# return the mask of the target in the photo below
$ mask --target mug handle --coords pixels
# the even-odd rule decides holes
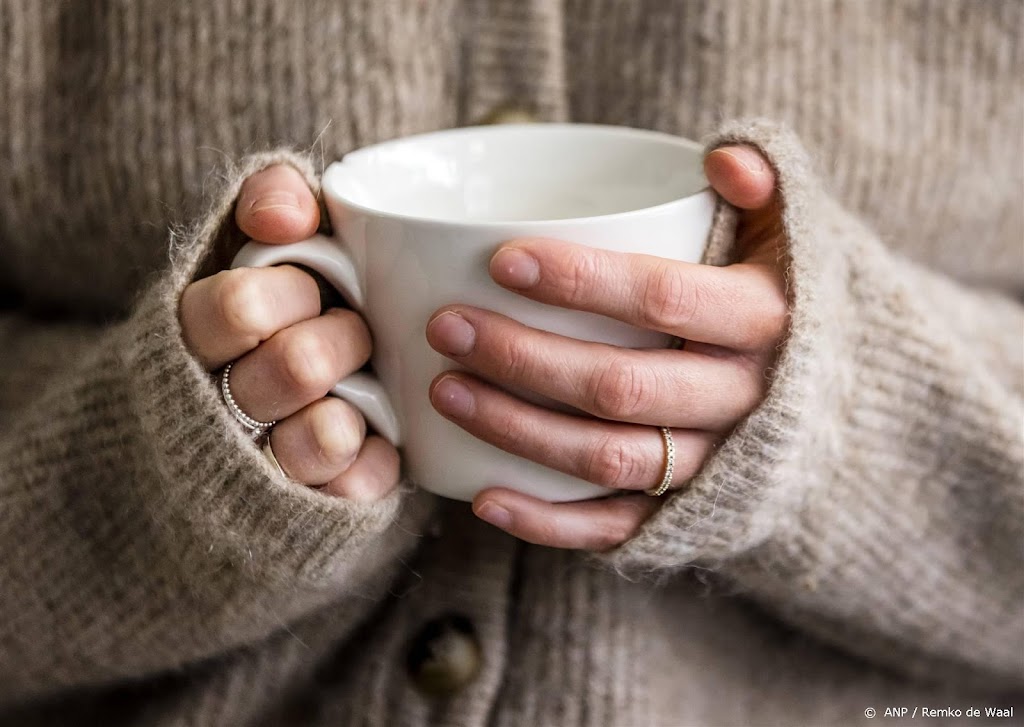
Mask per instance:
[[[231,268],[248,267],[267,267],[287,263],[301,264],[319,273],[336,289],[357,312],[362,312],[365,304],[365,296],[360,286],[355,266],[349,254],[332,239],[322,235],[317,235],[296,244],[274,245],[251,242],[242,247],[231,263]],[[333,387],[330,393],[348,402],[360,411],[370,425],[395,447],[401,446],[401,432],[395,411],[383,387],[376,378],[366,373],[356,372],[347,377]]]

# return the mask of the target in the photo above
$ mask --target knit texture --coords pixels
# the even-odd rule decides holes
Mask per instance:
[[[172,267],[142,298],[130,320],[95,334],[69,358],[45,327],[29,332],[54,360],[65,360],[28,407],[13,410],[0,440],[5,515],[5,555],[0,566],[7,593],[17,593],[22,606],[10,613],[0,646],[5,677],[0,693],[5,700],[29,696],[44,687],[89,684],[203,660],[252,638],[354,591],[365,608],[365,589],[385,587],[401,544],[373,538],[395,520],[399,495],[368,505],[330,497],[283,481],[230,417],[208,375],[183,346],[176,304],[203,254],[219,239],[243,178],[272,163],[290,163],[309,173],[308,161],[290,153],[254,155],[230,174],[231,180],[203,222],[172,243]],[[90,601],[100,610],[82,609]]]
[[[1024,551],[1024,216],[1022,3],[1007,1],[762,0],[670,3],[663,0],[353,0],[89,3],[23,0],[0,6],[0,551],[0,725],[536,725],[632,727],[860,724],[867,706],[1024,706]],[[610,553],[581,556],[522,544],[475,519],[465,504],[442,501],[407,486],[380,504],[349,503],[281,480],[226,411],[211,378],[183,347],[176,309],[185,285],[222,267],[244,240],[233,222],[233,203],[244,177],[275,162],[297,167],[315,191],[323,164],[369,142],[470,123],[503,110],[556,120],[632,125],[721,143],[748,142],[763,150],[779,174],[792,319],[763,404],[731,433],[685,490],[670,497],[634,539]],[[408,647],[425,622],[450,612],[471,622],[482,651],[478,677],[449,699],[418,693],[405,670]],[[717,220],[707,263],[728,265],[734,218],[726,209]]]
[[[682,494],[672,497],[635,538],[605,559],[624,574],[642,574],[697,562],[720,571],[803,627],[854,651],[924,674],[950,669],[950,677],[971,675],[970,663],[980,659],[1012,685],[1020,676],[1024,613],[1013,594],[1024,594],[1024,569],[1019,567],[1024,535],[1024,509],[1021,384],[997,372],[1024,372],[1024,347],[1000,344],[999,331],[1024,331],[1024,315],[1016,304],[987,296],[967,295],[909,262],[889,257],[869,232],[822,196],[803,149],[792,136],[769,123],[729,123],[707,140],[710,149],[729,142],[759,146],[778,172],[788,253],[791,330],[772,373],[773,383],[766,401],[731,436]],[[998,320],[982,341],[957,322]],[[920,555],[892,561],[892,548],[916,550]],[[970,559],[981,561],[965,571],[963,543],[973,543]],[[879,468],[884,456],[898,460]]]

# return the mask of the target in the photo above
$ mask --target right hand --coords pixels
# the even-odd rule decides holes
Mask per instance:
[[[308,486],[322,486],[325,493],[360,501],[381,499],[397,486],[399,475],[398,452],[380,436],[366,436],[366,422],[355,408],[338,398],[325,396],[336,383],[365,364],[371,352],[370,333],[360,316],[351,310],[331,307],[322,313],[318,284],[311,276],[291,265],[263,269],[243,268],[223,271],[190,284],[183,292],[179,312],[185,344],[209,372],[235,361],[229,380],[237,404],[247,414],[261,421],[279,421],[270,433],[272,449],[286,475]],[[309,238],[319,226],[319,208],[306,182],[294,168],[279,164],[256,173],[244,181],[236,208],[236,223],[251,239],[268,244],[289,244]]]

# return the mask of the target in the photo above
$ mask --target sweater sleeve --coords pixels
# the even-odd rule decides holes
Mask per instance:
[[[788,247],[789,331],[778,358],[766,399],[721,445],[685,490],[671,496],[630,542],[599,558],[628,577],[662,577],[689,565],[709,568],[794,625],[860,656],[925,679],[971,681],[989,688],[1015,688],[1024,683],[1024,354],[1024,311],[1018,302],[989,291],[970,289],[897,255],[822,191],[800,146],[790,133],[764,121],[730,123],[709,141],[709,147],[740,141],[761,148],[777,171]]]
[[[171,265],[142,296],[129,319],[106,326],[40,322],[15,313],[0,313],[0,593],[0,704],[52,690],[162,672],[259,639],[330,600],[369,601],[367,595],[385,587],[427,506],[418,498],[395,494],[378,503],[357,504],[282,480],[227,412],[210,377],[184,347],[178,321],[179,295],[232,223],[234,201],[243,178],[270,163],[291,163],[313,180],[307,160],[284,152],[252,156],[230,174],[212,211],[189,233],[172,238]]]

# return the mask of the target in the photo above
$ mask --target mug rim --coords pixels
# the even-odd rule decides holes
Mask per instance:
[[[354,210],[370,215],[427,226],[455,228],[459,227],[494,228],[514,226],[526,230],[536,227],[626,219],[631,217],[669,211],[675,208],[695,204],[698,199],[713,193],[709,184],[690,194],[658,204],[612,213],[564,218],[529,220],[455,220],[389,211],[359,203],[330,189],[329,178],[351,168],[358,157],[383,148],[453,136],[480,134],[486,135],[516,131],[552,131],[585,130],[621,136],[640,137],[699,153],[703,152],[704,146],[693,140],[659,131],[617,125],[553,122],[526,122],[512,124],[476,125],[439,130],[395,138],[350,151],[324,169],[320,187],[326,195]]]

